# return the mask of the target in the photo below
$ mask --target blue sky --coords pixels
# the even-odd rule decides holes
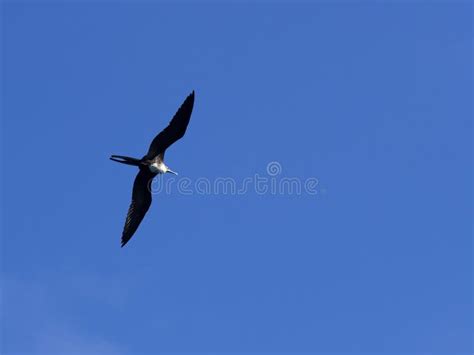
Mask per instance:
[[[472,5],[468,3],[301,3],[189,4],[106,2],[7,2],[2,4],[2,354],[137,354],[214,352],[257,353],[261,352],[367,354],[459,354],[472,353]],[[257,174],[265,177],[268,162],[278,162],[283,170],[277,177],[318,178],[317,194],[259,194],[250,189],[246,194],[183,194],[178,191],[156,194],[151,208],[135,236],[123,250],[118,246],[136,170],[108,161],[110,153],[142,157],[154,135],[162,129],[189,92],[196,90],[195,108],[186,137],[167,151],[167,164],[191,181],[229,177],[239,181]]]

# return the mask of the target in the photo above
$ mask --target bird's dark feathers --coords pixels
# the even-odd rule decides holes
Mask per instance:
[[[146,160],[150,160],[154,158],[158,155],[165,152],[165,150],[175,142],[184,136],[192,113],[194,102],[194,90],[185,100],[165,129],[162,130],[153,140],[146,155],[143,159]]]
[[[127,215],[122,235],[121,244],[122,247],[129,241],[137,229],[149,208],[152,202],[151,187],[150,185],[152,180],[156,174],[150,172],[147,167],[141,168],[135,179],[133,187],[132,200]]]
[[[115,155],[111,157],[112,160],[126,164],[139,166],[140,170],[135,179],[133,187],[132,199],[126,219],[122,235],[121,244],[122,248],[128,242],[136,231],[148,210],[152,201],[152,197],[150,187],[152,179],[157,175],[150,171],[148,165],[152,163],[151,161],[159,162],[163,161],[165,150],[175,142],[184,136],[192,113],[194,101],[194,90],[184,101],[166,128],[159,133],[153,140],[146,155],[142,159],[138,159]]]

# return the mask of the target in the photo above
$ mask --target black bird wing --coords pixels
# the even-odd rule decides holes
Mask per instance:
[[[133,187],[132,200],[127,215],[122,235],[121,244],[122,247],[131,239],[143,219],[151,204],[152,200],[151,192],[149,186],[155,174],[151,172],[146,168],[140,170],[135,179]]]
[[[164,153],[165,150],[175,142],[184,136],[192,113],[194,102],[194,90],[184,101],[166,128],[159,133],[153,140],[149,148],[148,152],[144,158],[148,160],[155,158],[159,154]]]

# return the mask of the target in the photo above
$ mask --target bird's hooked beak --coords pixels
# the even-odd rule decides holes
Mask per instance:
[[[178,173],[174,171],[173,171],[170,169],[168,167],[166,172],[169,173],[176,175],[178,175]]]

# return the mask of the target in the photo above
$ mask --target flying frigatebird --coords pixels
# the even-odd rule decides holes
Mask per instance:
[[[130,165],[137,166],[139,170],[134,182],[132,194],[132,200],[127,215],[121,239],[122,248],[131,238],[134,234],[149,208],[151,204],[152,200],[150,185],[154,177],[159,174],[170,173],[178,175],[164,164],[164,155],[167,148],[184,136],[192,113],[194,101],[194,90],[185,100],[165,129],[162,130],[153,140],[146,155],[140,159],[117,155],[112,155],[110,159],[117,162]]]

